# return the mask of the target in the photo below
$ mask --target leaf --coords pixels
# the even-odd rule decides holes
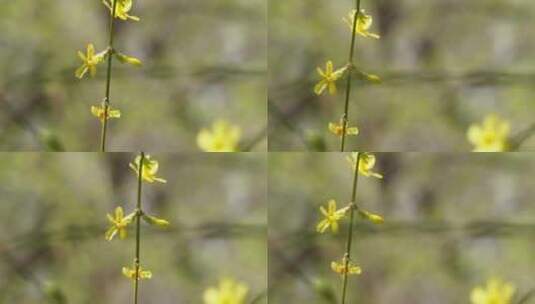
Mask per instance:
[[[363,79],[375,84],[381,84],[382,82],[382,81],[379,76],[378,76],[374,74],[369,74],[365,72],[359,71],[359,76]]]
[[[122,53],[118,52],[114,52],[114,54],[121,63],[130,64],[136,66],[141,66],[142,64],[142,62],[138,59],[134,57],[128,56]]]
[[[145,222],[151,225],[159,226],[160,227],[164,228],[168,227],[170,223],[166,220],[149,215],[145,214],[143,214],[142,217]]]
[[[369,212],[365,210],[359,210],[359,215],[365,219],[366,219],[375,224],[383,224],[384,222],[384,218],[379,215],[374,214]]]

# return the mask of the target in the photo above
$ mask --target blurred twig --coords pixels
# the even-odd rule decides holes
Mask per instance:
[[[207,65],[195,68],[179,66],[154,65],[142,68],[139,74],[149,78],[160,79],[171,79],[179,77],[191,77],[203,79],[211,82],[224,81],[236,78],[239,79],[254,77],[264,77],[267,69],[260,67],[253,67],[245,68],[240,66],[222,65]],[[33,81],[44,82],[61,80],[63,84],[67,84],[78,83],[78,81],[72,77],[72,72],[75,67],[68,67],[58,69],[47,74],[31,80]],[[11,76],[6,81],[6,87],[10,86],[28,79],[28,76],[33,74],[33,71],[28,71]],[[114,78],[132,77],[132,73],[126,68],[117,67],[114,71]],[[100,80],[104,80],[106,76],[98,73],[95,79]]]
[[[313,151],[325,151],[326,147],[325,143],[322,137],[319,136],[309,135],[302,131],[299,127],[294,125],[292,117],[305,108],[301,105],[307,100],[303,100],[300,104],[295,107],[295,111],[293,110],[288,114],[284,113],[275,103],[269,103],[269,116],[276,118],[273,120],[269,119],[269,129],[268,133],[272,135],[276,135],[273,130],[277,125],[277,121],[279,122],[290,131],[295,134],[306,148]]]
[[[283,283],[282,277],[275,273],[280,272],[291,275],[295,277],[315,291],[319,297],[325,301],[325,303],[336,304],[336,296],[331,286],[321,286],[319,289],[316,283],[301,267],[306,258],[310,258],[312,252],[316,252],[316,250],[313,246],[301,245],[299,248],[299,252],[292,257],[289,257],[285,255],[286,250],[282,250],[274,242],[270,242],[270,256],[274,257],[281,265],[280,269],[276,269],[272,266],[270,267],[269,272],[270,277],[276,278],[276,280],[272,280],[268,287],[268,295],[270,290],[275,290],[278,285]]]
[[[437,70],[433,71],[427,70],[399,71],[391,70],[375,71],[381,75],[381,87],[387,85],[396,86],[420,84],[457,82],[467,86],[502,86],[515,84],[532,85],[535,81],[535,72],[512,72],[492,70],[486,70],[462,72],[458,72],[443,70]],[[311,78],[303,80],[301,79],[294,82],[279,84],[275,83],[273,88],[269,91],[274,93],[275,99],[283,98],[284,95],[301,90],[302,87],[309,87],[313,85],[315,80]],[[358,82],[360,86],[376,86],[375,84],[359,79],[353,79],[353,82]]]
[[[26,108],[20,111],[15,109],[5,97],[0,93],[0,104],[2,104],[5,111],[12,121],[21,128],[26,131],[28,131],[34,140],[43,150],[48,151],[52,151],[57,152],[65,150],[64,145],[58,137],[54,134],[47,130],[42,129],[26,118]]]
[[[268,127],[266,126],[265,126],[248,142],[243,143],[242,146],[239,150],[239,151],[244,152],[250,152],[257,145],[265,139],[266,139],[267,135],[267,131]]]
[[[47,244],[35,247],[31,246],[31,251],[27,254],[15,253],[8,249],[6,244],[0,243],[0,257],[14,275],[19,277],[26,282],[29,282],[43,298],[47,303],[54,304],[63,304],[68,302],[62,290],[51,281],[44,281],[34,274],[38,263],[47,259],[50,253],[51,249]],[[46,205],[40,205],[39,215],[36,221],[34,221],[28,235],[32,235],[39,239],[42,234],[42,229],[46,222],[48,216],[53,210]],[[0,303],[3,303],[1,298],[4,294],[4,290],[0,290]]]
[[[291,120],[281,109],[279,109],[278,105],[274,103],[269,103],[269,110],[270,116],[273,116],[280,122],[289,130],[296,134],[296,135],[305,146],[307,145],[306,137],[303,131],[295,126],[294,125]],[[272,129],[274,128],[275,124],[271,123],[269,125],[271,130]]]
[[[484,220],[465,223],[455,223],[443,221],[425,221],[417,222],[389,220],[379,227],[366,223],[358,223],[354,224],[354,230],[358,233],[362,235],[401,236],[406,235],[412,236],[416,233],[423,234],[433,234],[464,233],[471,237],[480,237],[493,236],[497,237],[518,236],[521,234],[531,235],[535,234],[535,223],[519,223],[500,221],[490,221]],[[294,239],[315,239],[318,235],[311,230],[301,230],[285,234],[281,239],[291,242]]]
[[[535,296],[535,288],[533,289],[532,289],[525,295],[519,300],[517,304],[527,304],[529,300],[534,298]]]
[[[535,124],[534,122],[531,126],[515,135],[511,140],[511,149],[512,151],[516,151],[520,148],[522,144],[532,136],[534,135],[535,131]]]
[[[0,247],[0,254],[4,251],[26,246],[42,246],[53,242],[68,241],[77,242],[97,237],[104,237],[105,225],[72,225],[58,230],[42,231],[37,235],[34,233],[29,233],[22,235],[15,236],[12,240],[4,242],[5,246]],[[252,237],[263,236],[267,233],[267,229],[265,225],[257,224],[248,224],[218,223],[215,222],[211,223],[207,223],[196,226],[188,226],[173,222],[173,226],[165,230],[165,232],[158,234],[188,234],[200,238],[206,239],[229,238]],[[146,233],[152,233],[152,229]]]
[[[24,280],[30,282],[38,291],[43,292],[43,285],[39,279],[35,276],[29,268],[33,264],[26,260],[25,263],[20,263],[22,262],[16,260],[14,256],[8,250],[0,251],[0,256],[5,264],[11,269],[13,273],[19,276]]]

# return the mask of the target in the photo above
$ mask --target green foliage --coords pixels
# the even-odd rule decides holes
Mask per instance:
[[[129,303],[132,298],[132,283],[121,274],[121,266],[131,268],[135,239],[135,225],[127,225],[128,237],[124,240],[115,239],[109,244],[103,239],[108,223],[105,214],[114,210],[120,201],[127,216],[135,206],[137,181],[136,173],[127,167],[134,155],[123,153],[4,153],[0,171],[0,303],[38,303],[57,304],[65,300],[69,303],[89,303],[98,299],[99,303]],[[154,273],[151,279],[142,281],[140,299],[150,298],[156,303],[202,303],[204,290],[217,284],[222,277],[230,277],[249,286],[248,300],[266,292],[267,270],[265,156],[253,153],[245,155],[199,154],[157,154],[161,167],[157,174],[167,178],[167,185],[143,183],[143,207],[146,214],[162,216],[172,224],[164,230],[142,223],[141,262]],[[265,297],[261,297],[259,304],[265,304]]]
[[[113,151],[131,151],[146,146],[162,151],[197,151],[196,138],[199,131],[219,118],[230,121],[244,128],[242,139],[248,142],[266,129],[266,56],[267,2],[262,0],[214,0],[200,1],[178,0],[163,0],[157,2],[145,1],[133,4],[132,15],[139,15],[143,19],[127,26],[121,20],[116,39],[118,50],[144,60],[143,67],[137,68],[120,64],[114,64],[112,95],[114,107],[121,110],[123,116],[120,122],[114,122],[108,148]],[[0,104],[5,105],[0,112],[0,150],[43,150],[43,144],[31,129],[50,129],[68,151],[95,151],[100,128],[97,120],[89,114],[90,106],[102,103],[106,69],[101,63],[94,79],[79,81],[72,74],[80,64],[75,51],[84,49],[92,41],[100,52],[108,42],[108,9],[99,1],[43,1],[15,1],[3,3],[0,12],[0,26],[2,33],[0,52]],[[267,144],[265,136],[253,147],[253,151],[264,151]]]

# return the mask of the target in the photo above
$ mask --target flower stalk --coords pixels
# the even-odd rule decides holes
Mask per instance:
[[[344,269],[348,269],[350,261],[352,244],[352,239],[354,216],[354,212],[356,208],[356,197],[358,181],[359,170],[358,169],[360,165],[360,153],[357,152],[356,161],[356,168],[354,171],[353,182],[350,206],[349,211],[349,219],[348,234],[346,244],[346,250],[344,256]],[[342,298],[342,304],[345,304],[346,298],[346,294],[348,278],[348,273],[346,270],[343,275]]]
[[[356,31],[358,16],[360,12],[360,8],[361,0],[355,0],[355,5],[356,9],[354,13],[353,20],[351,35],[351,41],[348,62],[349,68],[350,70],[347,77],[346,84],[346,89],[344,109],[344,113],[342,117],[342,130],[340,146],[340,151],[344,152],[345,145],[346,131],[348,123],[349,117],[349,102],[351,94],[352,72],[354,65],[353,61],[355,49],[356,39]]]
[[[137,180],[137,198],[134,211],[125,216],[122,207],[116,207],[114,216],[108,214],[108,219],[112,226],[106,231],[105,236],[106,240],[112,241],[115,235],[118,235],[120,239],[126,239],[128,232],[128,226],[135,221],[135,254],[133,264],[133,268],[123,267],[122,272],[124,276],[134,281],[134,304],[138,304],[139,292],[139,281],[142,279],[148,279],[152,278],[152,272],[143,268],[141,265],[140,253],[141,247],[141,220],[145,221],[147,224],[164,228],[169,225],[169,221],[150,215],[143,210],[141,196],[142,198],[142,190],[143,182],[153,183],[155,182],[166,183],[165,179],[156,176],[159,167],[159,163],[143,152],[141,152],[129,166],[135,172]]]
[[[140,225],[142,213],[141,203],[142,183],[143,170],[144,166],[145,156],[144,152],[141,152],[140,155],[138,175],[137,198],[137,203],[135,212],[136,216],[136,239],[135,258],[134,262],[135,268],[135,278],[139,278],[140,268],[140,254],[141,236]],[[136,279],[134,288],[134,303],[137,304],[138,302],[139,280],[140,279]]]
[[[345,77],[345,93],[343,114],[339,119],[340,123],[329,123],[328,126],[329,131],[340,138],[340,151],[344,153],[345,149],[347,136],[355,136],[359,134],[358,126],[349,127],[349,103],[352,92],[352,82],[355,77],[374,83],[380,83],[381,79],[377,75],[369,74],[360,70],[356,65],[354,60],[356,49],[356,38],[357,34],[365,38],[380,39],[380,35],[370,32],[369,30],[373,22],[373,16],[366,14],[365,9],[361,9],[361,0],[355,0],[355,6],[343,20],[351,31],[351,37],[348,58],[346,64],[340,67],[335,67],[331,60],[326,61],[325,70],[318,67],[316,70],[320,77],[319,81],[314,87],[315,94],[321,95],[325,92],[331,95],[336,95],[338,90],[335,83]]]
[[[81,80],[87,74],[91,77],[95,77],[97,73],[97,66],[107,60],[105,95],[102,102],[97,106],[91,106],[91,113],[101,122],[100,149],[101,152],[106,152],[106,148],[108,124],[108,120],[112,118],[120,118],[121,114],[120,110],[111,107],[111,96],[112,64],[114,55],[120,63],[136,66],[141,66],[142,62],[138,59],[127,55],[115,49],[114,45],[115,27],[116,19],[139,21],[138,17],[127,14],[132,8],[133,4],[133,0],[102,0],[102,4],[110,11],[109,32],[109,39],[108,46],[102,51],[96,52],[93,43],[87,45],[86,53],[79,51],[78,56],[82,62],[82,65],[76,69],[74,75]]]
[[[114,27],[117,10],[117,5],[118,1],[113,1],[112,8],[110,15],[109,27],[110,33],[109,31],[108,58],[107,65],[106,88],[104,102],[104,118],[101,129],[101,141],[100,148],[101,152],[106,152],[106,142],[108,115],[110,108],[111,75],[112,69],[112,63],[114,48],[113,50],[114,32]]]
[[[328,208],[320,207],[320,212],[324,218],[317,224],[316,229],[317,233],[323,233],[330,229],[331,233],[338,233],[339,221],[349,217],[349,222],[344,254],[340,262],[336,261],[331,262],[331,269],[342,276],[341,303],[346,304],[347,287],[349,275],[357,275],[361,274],[362,270],[360,266],[353,262],[351,256],[353,233],[353,229],[356,212],[361,218],[374,224],[381,224],[385,221],[382,216],[370,212],[364,209],[360,208],[356,201],[357,188],[359,175],[361,174],[366,177],[372,177],[382,179],[382,175],[372,170],[375,164],[375,155],[365,152],[354,152],[347,158],[353,171],[353,179],[351,195],[351,200],[347,205],[337,210],[336,200],[330,200],[328,203]]]

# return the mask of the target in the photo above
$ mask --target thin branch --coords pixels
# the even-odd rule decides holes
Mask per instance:
[[[112,64],[114,52],[113,44],[114,38],[114,27],[116,15],[116,11],[118,0],[113,1],[112,11],[110,15],[110,26],[108,50],[108,60],[106,82],[106,89],[104,103],[104,117],[102,125],[101,136],[101,143],[100,148],[101,152],[106,152],[106,142],[107,128],[109,109],[111,101],[110,100],[111,78]]]
[[[361,156],[359,152],[356,158],[354,171],[352,192],[351,196],[350,209],[350,222],[348,228],[348,233],[346,245],[346,250],[343,261],[345,265],[344,266],[343,282],[342,293],[342,304],[346,304],[346,293],[349,269],[349,265],[351,258],[351,253],[353,234],[353,229],[354,215],[356,207],[356,197],[358,181],[359,171],[359,167]]]
[[[345,98],[344,113],[342,119],[343,125],[341,141],[340,149],[343,153],[345,145],[346,132],[349,119],[349,102],[351,93],[352,79],[352,74],[354,67],[354,62],[353,62],[355,46],[356,34],[356,29],[358,17],[360,13],[360,0],[355,0],[355,8],[356,10],[353,17],[353,24],[352,28],[350,49],[348,62],[349,70],[346,83],[346,91]]]
[[[532,289],[519,300],[517,304],[528,304],[530,299],[533,299],[535,296],[535,288],[533,289]]]
[[[142,181],[143,168],[144,168],[143,164],[145,159],[145,154],[141,151],[140,156],[138,172],[137,200],[136,211],[136,241],[135,258],[134,262],[135,266],[135,275],[134,298],[134,304],[138,303],[139,282],[140,278],[139,276],[140,264],[140,246],[141,240],[140,227],[141,217],[143,212],[141,206]]]
[[[528,139],[535,134],[535,123],[531,125],[526,129],[520,132],[514,136],[511,140],[511,151],[517,151],[522,145]]]
[[[268,127],[266,126],[265,126],[251,139],[247,142],[242,143],[241,147],[240,147],[239,151],[244,152],[249,152],[253,149],[261,142],[265,139],[267,139],[267,131]]]

